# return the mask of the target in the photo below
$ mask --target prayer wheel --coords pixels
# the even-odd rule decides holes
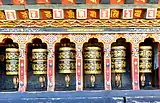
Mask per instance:
[[[139,66],[139,72],[142,73],[151,73],[152,71],[152,46],[140,46],[139,55],[140,59]]]
[[[101,51],[102,51],[100,47],[86,47],[84,53],[84,73],[87,74],[101,74],[102,70],[102,55]]]
[[[111,61],[112,61],[111,63],[112,67],[111,65],[112,71],[112,73],[122,73],[126,72],[126,47],[124,46],[113,46],[111,49],[112,52],[111,57],[112,55]]]
[[[73,45],[75,44],[73,44],[69,46],[63,46],[63,43],[59,49],[59,57],[58,55],[59,61],[59,73],[68,73],[66,74],[71,73],[75,73],[76,72],[75,65],[75,49]]]
[[[47,74],[47,49],[39,48],[35,48],[37,49],[32,49],[32,62],[33,60],[32,64],[33,74],[38,75],[42,75]]]
[[[5,56],[6,70],[6,75],[8,76],[12,76],[12,82],[14,86],[15,89],[19,88],[18,87],[19,81],[18,77],[19,71],[19,53],[18,44],[14,43],[10,44],[6,44],[5,47]]]
[[[121,74],[126,72],[126,47],[122,45],[115,45],[117,46],[112,46],[111,49],[112,53],[111,54],[112,59],[111,57],[111,65],[112,73],[115,73],[115,84],[117,88],[121,88],[122,86],[122,81],[121,77],[122,75]]]
[[[152,73],[152,46],[140,46],[139,55],[139,66],[140,80],[140,85],[141,87],[145,87],[146,81],[146,73]]]
[[[59,64],[58,62],[59,69],[59,73],[66,74],[65,79],[66,83],[66,87],[70,87],[69,86],[70,79],[69,74],[77,72],[76,71],[75,67],[76,63],[75,54],[76,56],[75,51],[75,44],[70,42],[67,43],[61,43],[60,48],[59,46],[58,56]]]
[[[19,52],[18,48],[6,48],[6,54],[5,52],[6,56],[5,55],[6,59],[6,75],[18,75],[18,70],[19,72],[18,68],[19,70]]]
[[[95,81],[95,75],[103,73],[102,72],[102,47],[101,49],[100,45],[93,45],[89,43],[89,45],[84,48],[84,73],[87,74],[91,75],[90,79],[92,86],[93,87],[94,87]],[[95,44],[100,44],[98,43],[97,43]]]

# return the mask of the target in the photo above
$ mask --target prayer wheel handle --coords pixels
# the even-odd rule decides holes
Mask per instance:
[[[4,62],[5,58],[5,56],[4,55],[0,55],[0,61],[3,62]]]

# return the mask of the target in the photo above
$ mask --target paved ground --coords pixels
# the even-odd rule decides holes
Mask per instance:
[[[90,91],[74,92],[76,91],[68,92],[27,92],[23,93],[17,92],[11,92],[3,93],[5,92],[0,93],[0,103],[160,103],[160,90],[148,90],[132,91],[124,90],[126,91],[120,90],[114,90],[110,91]]]

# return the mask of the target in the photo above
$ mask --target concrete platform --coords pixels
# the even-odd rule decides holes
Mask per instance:
[[[17,92],[1,92],[0,95],[0,103],[160,103],[160,90],[141,90],[137,91],[127,90],[114,90],[110,91],[83,91],[79,92],[75,91],[68,92],[63,91],[47,92],[27,92],[23,93]]]

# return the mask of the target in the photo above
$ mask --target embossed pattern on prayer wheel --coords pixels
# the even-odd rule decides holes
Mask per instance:
[[[63,45],[63,43],[59,49],[58,57],[59,59],[59,73],[75,73],[76,71],[75,67],[76,63],[75,54],[76,56],[75,51],[74,45],[75,44],[71,43],[68,45]]]
[[[140,59],[139,68],[139,72],[142,73],[151,73],[152,71],[152,46],[140,46],[139,55]]]
[[[47,74],[47,49],[43,49],[40,48],[36,49],[32,49],[32,58],[33,62],[32,66],[33,70],[33,74]]]
[[[16,48],[6,48],[6,53],[4,54],[6,54],[5,58],[6,56],[6,75],[18,75],[18,70],[19,72],[18,68],[19,70],[19,50]]]
[[[124,46],[113,46],[111,49],[112,53],[111,54],[112,58],[111,59],[111,63],[112,73],[122,73],[126,72],[126,47]]]
[[[101,48],[97,46],[98,47],[94,46],[87,46],[89,47],[85,47],[84,50],[84,73],[87,74],[101,74],[102,70],[102,49]]]

